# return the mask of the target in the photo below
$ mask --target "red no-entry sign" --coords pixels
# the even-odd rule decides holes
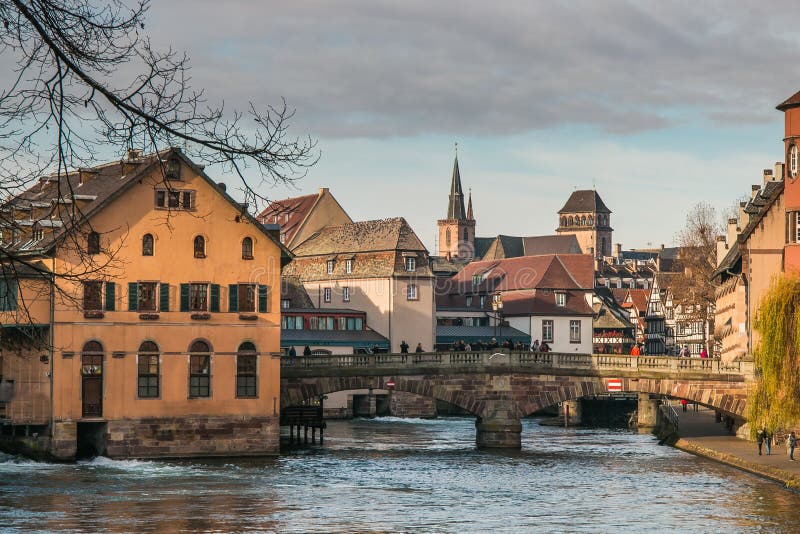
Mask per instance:
[[[615,392],[622,391],[622,379],[608,379],[607,384],[607,390],[610,392]]]
[[[387,380],[384,385],[385,385],[386,389],[387,389],[391,390],[395,388],[395,382],[392,380]]]

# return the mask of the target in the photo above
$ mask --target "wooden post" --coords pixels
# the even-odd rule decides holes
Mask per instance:
[[[290,444],[294,442],[294,424],[292,423],[290,423],[290,437],[289,442]]]
[[[323,434],[324,428],[322,427],[320,427],[320,437],[319,442],[321,446],[323,443]]]
[[[312,426],[312,445],[315,444],[316,444],[316,426]]]
[[[305,424],[304,427],[304,445],[307,445],[308,443],[308,429],[309,429],[307,424]]]
[[[564,415],[564,422],[565,428],[567,428],[569,424],[569,404],[566,402],[564,402],[564,406],[565,410]]]

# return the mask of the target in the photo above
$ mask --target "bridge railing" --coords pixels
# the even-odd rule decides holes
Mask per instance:
[[[630,355],[523,352],[511,352],[469,351],[465,352],[435,352],[400,354],[381,354],[319,355],[290,357],[282,356],[281,367],[306,369],[317,368],[435,368],[505,366],[526,368],[625,371],[660,371],[676,374],[684,373],[739,374],[750,375],[753,371],[753,362],[743,361],[724,363],[718,358],[691,358],[668,356],[634,356]]]

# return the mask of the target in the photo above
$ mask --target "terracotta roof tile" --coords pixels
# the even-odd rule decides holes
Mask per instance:
[[[285,236],[283,240],[286,243],[290,243],[314,205],[319,196],[318,194],[308,195],[290,198],[271,202],[256,218],[263,224],[281,224],[281,233]]]
[[[559,214],[566,213],[584,213],[588,212],[611,213],[598,194],[595,190],[578,190],[573,192],[563,207],[558,212]]]
[[[294,249],[295,256],[310,256],[317,255],[398,250],[419,251],[427,251],[422,243],[403,217],[378,220],[363,221],[342,225],[324,227]]]

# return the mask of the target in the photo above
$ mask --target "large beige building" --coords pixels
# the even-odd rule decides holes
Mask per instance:
[[[429,265],[427,250],[405,220],[401,218],[393,218],[324,227],[293,249],[295,259],[284,268],[283,274],[301,281],[314,306],[321,309],[352,309],[366,312],[367,324],[375,331],[389,339],[392,352],[399,352],[403,340],[413,347],[419,342],[425,350],[431,350],[434,342],[434,306],[433,277]]]
[[[574,235],[577,239],[583,254],[590,254],[595,257],[600,258],[612,256],[612,236],[613,230],[610,225],[610,211],[595,190],[578,190],[573,192],[563,207],[558,211],[559,223],[556,233],[560,235]]]

